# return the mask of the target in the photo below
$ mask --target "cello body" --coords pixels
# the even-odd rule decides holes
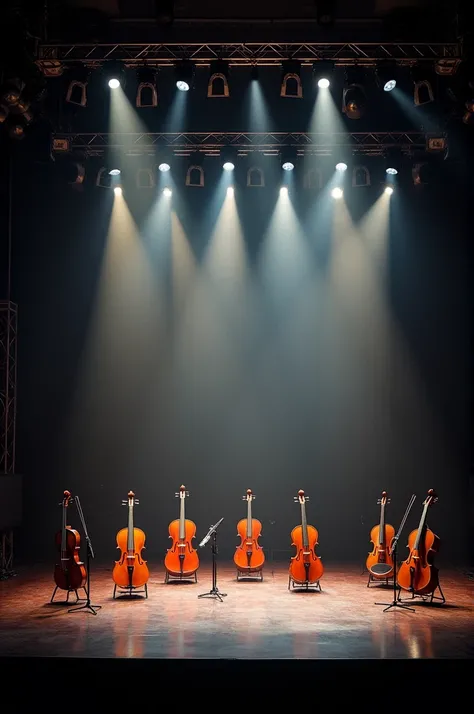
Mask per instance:
[[[372,528],[370,534],[370,540],[372,544],[372,550],[369,554],[366,560],[366,568],[374,579],[386,579],[393,576],[394,570],[394,565],[390,547],[396,531],[392,525],[385,523],[385,506],[389,502],[385,490],[379,502],[381,506],[380,523]]]
[[[65,491],[63,502],[63,524],[61,529],[56,533],[55,542],[60,555],[60,562],[55,565],[54,576],[54,582],[59,589],[66,590],[76,590],[84,587],[86,583],[87,575],[86,569],[84,564],[80,559],[79,553],[81,541],[79,532],[66,525],[66,511],[72,497],[69,491]]]
[[[194,575],[199,567],[199,557],[197,552],[193,546],[192,542],[196,534],[196,526],[194,522],[185,518],[185,499],[188,494],[182,485],[178,494],[176,494],[180,499],[180,517],[169,524],[169,536],[172,540],[172,545],[167,551],[164,561],[164,565],[168,575],[180,578],[188,578]]]
[[[439,571],[434,565],[434,558],[439,549],[441,541],[426,525],[426,516],[429,507],[438,500],[434,490],[430,489],[423,505],[423,510],[418,528],[412,531],[408,538],[408,544],[409,554],[407,558],[399,567],[397,580],[400,588],[418,595],[428,595],[435,591],[439,583],[438,575]]]
[[[131,490],[128,494],[128,500],[123,502],[123,505],[128,505],[129,513],[128,522],[128,526],[118,531],[116,538],[117,547],[121,552],[119,560],[115,562],[112,574],[113,580],[116,586],[123,588],[139,588],[145,585],[149,579],[149,573],[147,562],[143,559],[142,552],[145,547],[145,543],[146,537],[144,531],[138,528],[134,527],[133,516],[133,510],[138,501]]]
[[[262,570],[265,561],[265,557],[263,549],[258,542],[262,529],[262,525],[259,520],[252,518],[251,503],[254,498],[252,491],[248,489],[247,494],[244,498],[248,504],[248,511],[247,518],[239,521],[237,525],[237,533],[240,538],[240,545],[237,546],[234,556],[234,562],[238,570],[242,572],[258,572]]]
[[[290,577],[295,583],[302,584],[317,583],[325,572],[320,557],[315,553],[319,535],[317,529],[313,526],[307,524],[305,506],[307,499],[304,494],[304,491],[299,490],[297,499],[301,505],[302,519],[302,524],[294,528],[291,533],[291,537],[292,545],[296,547],[296,554],[291,558],[289,571]]]

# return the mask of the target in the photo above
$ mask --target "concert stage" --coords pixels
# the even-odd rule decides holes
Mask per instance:
[[[172,675],[181,660],[187,672],[192,667],[202,672],[208,660],[221,660],[213,664],[221,671],[231,673],[233,667],[246,665],[235,661],[255,660],[271,674],[274,661],[280,659],[280,668],[292,664],[291,660],[306,660],[304,666],[315,660],[325,668],[325,675],[337,673],[338,664],[358,666],[365,660],[397,660],[401,662],[411,660],[455,660],[453,672],[461,673],[460,660],[474,657],[474,582],[460,572],[441,572],[440,580],[447,602],[443,605],[415,601],[415,612],[394,609],[388,612],[374,602],[392,602],[392,589],[381,585],[366,587],[368,576],[355,567],[327,568],[321,581],[322,593],[288,591],[287,567],[283,564],[266,569],[263,582],[237,582],[234,570],[226,565],[219,569],[218,588],[227,594],[223,602],[196,597],[211,588],[211,568],[201,567],[197,584],[164,584],[163,566],[150,564],[149,599],[141,597],[113,599],[112,567],[95,567],[92,573],[92,602],[102,606],[97,616],[87,613],[69,613],[65,604],[49,602],[53,591],[52,572],[39,567],[0,583],[0,656],[17,658],[78,658],[77,671],[91,663],[97,675],[104,667],[123,671],[119,660],[141,660],[144,668],[152,662],[154,677],[160,670]],[[46,660],[36,659],[27,671],[38,674],[44,670]],[[6,660],[11,668],[22,663],[16,660]],[[58,590],[57,596],[60,601],[65,593]],[[158,659],[165,669],[156,669]]]

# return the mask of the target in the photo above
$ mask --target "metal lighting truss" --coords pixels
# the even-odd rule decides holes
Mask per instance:
[[[16,389],[17,355],[17,307],[14,303],[7,301],[0,301],[0,473],[14,474],[15,470],[15,445],[16,423]]]
[[[216,60],[226,61],[231,65],[278,65],[289,59],[305,63],[312,63],[319,60],[332,61],[339,65],[374,65],[385,60],[394,60],[403,64],[412,64],[420,62],[438,63],[447,74],[453,73],[462,59],[462,46],[459,42],[441,43],[354,42],[296,43],[113,43],[39,44],[36,61],[46,75],[59,75],[69,63],[83,63],[93,67],[98,67],[110,61],[122,62],[126,66],[134,67],[143,65],[166,66],[186,60],[205,65]]]
[[[128,155],[154,155],[157,149],[165,147],[177,155],[189,155],[196,151],[209,155],[219,154],[222,147],[233,147],[239,154],[258,152],[270,155],[278,155],[283,147],[295,147],[298,154],[330,155],[334,150],[343,149],[366,155],[383,155],[388,148],[399,148],[403,154],[410,155],[421,150],[426,150],[429,136],[423,132],[362,132],[340,133],[276,132],[267,133],[233,132],[154,133],[59,133],[54,135],[52,148],[55,153],[77,152],[90,157],[104,155],[110,149],[119,150]]]

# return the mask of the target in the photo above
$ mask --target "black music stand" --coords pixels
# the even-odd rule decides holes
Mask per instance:
[[[409,513],[417,496],[413,494],[408,505],[404,516],[401,522],[397,533],[392,540],[391,547],[392,556],[394,564],[393,583],[393,601],[390,603],[373,603],[377,605],[385,605],[383,612],[389,611],[392,608],[396,607],[415,612],[415,609],[407,606],[401,603],[397,591],[397,544]]]
[[[228,595],[219,591],[217,587],[217,555],[218,551],[217,544],[217,530],[223,519],[222,517],[216,524],[212,526],[205,537],[198,546],[203,548],[212,535],[212,587],[209,592],[198,595],[198,598],[202,598],[209,597],[218,599],[223,603],[223,598]]]
[[[90,560],[95,557],[90,538],[88,534],[87,528],[79,497],[75,496],[74,498],[84,533],[87,545],[86,554],[86,570],[87,576],[86,589],[87,601],[82,605],[68,610],[69,613],[83,611],[91,612],[93,615],[97,615],[97,610],[101,609],[101,606],[97,605],[91,605],[90,594]]]

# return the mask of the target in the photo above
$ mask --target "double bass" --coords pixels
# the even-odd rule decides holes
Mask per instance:
[[[423,508],[418,528],[412,531],[408,538],[409,557],[400,565],[397,578],[399,587],[418,595],[425,595],[433,593],[439,585],[438,570],[434,565],[434,557],[440,546],[440,539],[428,528],[426,521],[428,509],[439,499],[431,488],[423,504]]]
[[[127,499],[122,501],[122,505],[128,507],[128,523],[127,527],[119,530],[116,537],[117,547],[121,552],[120,559],[115,564],[112,575],[115,585],[121,588],[140,588],[147,584],[149,579],[149,572],[147,564],[142,555],[142,551],[145,547],[146,536],[144,531],[134,526],[134,507],[140,503],[135,497],[134,492],[129,491]]]
[[[87,575],[84,563],[80,561],[79,553],[81,540],[79,532],[67,525],[67,510],[72,500],[72,496],[70,492],[65,490],[63,495],[62,506],[62,526],[55,536],[56,545],[60,554],[60,562],[56,564],[54,572],[54,580],[57,588],[68,591],[84,588]]]
[[[323,575],[324,570],[320,557],[316,554],[315,550],[318,543],[318,532],[315,527],[307,524],[306,509],[306,503],[309,499],[303,490],[299,490],[297,497],[294,498],[295,502],[299,502],[301,509],[301,525],[297,526],[292,530],[291,535],[292,545],[296,546],[296,553],[291,559],[289,573],[291,578],[295,583],[307,585],[311,583],[317,583]]]
[[[385,491],[383,491],[381,497],[378,501],[380,508],[380,520],[379,524],[373,527],[370,533],[370,540],[373,545],[372,551],[368,556],[366,562],[367,569],[374,578],[385,579],[392,577],[394,572],[394,565],[391,550],[391,544],[395,534],[395,530],[393,526],[385,522],[385,511],[386,505],[390,502]]]
[[[196,533],[196,526],[194,522],[185,518],[185,499],[190,495],[183,484],[179,491],[175,496],[180,499],[180,512],[179,519],[173,520],[169,525],[169,536],[173,541],[172,545],[167,551],[164,562],[167,575],[177,578],[188,578],[193,576],[197,571],[199,567],[199,556],[192,543]]]
[[[237,525],[237,533],[241,540],[240,545],[236,547],[236,551],[234,555],[234,562],[238,570],[242,572],[257,572],[262,570],[265,560],[264,551],[258,542],[262,529],[262,525],[259,520],[252,518],[252,502],[255,497],[249,488],[243,498],[247,503],[247,518],[239,521]]]

